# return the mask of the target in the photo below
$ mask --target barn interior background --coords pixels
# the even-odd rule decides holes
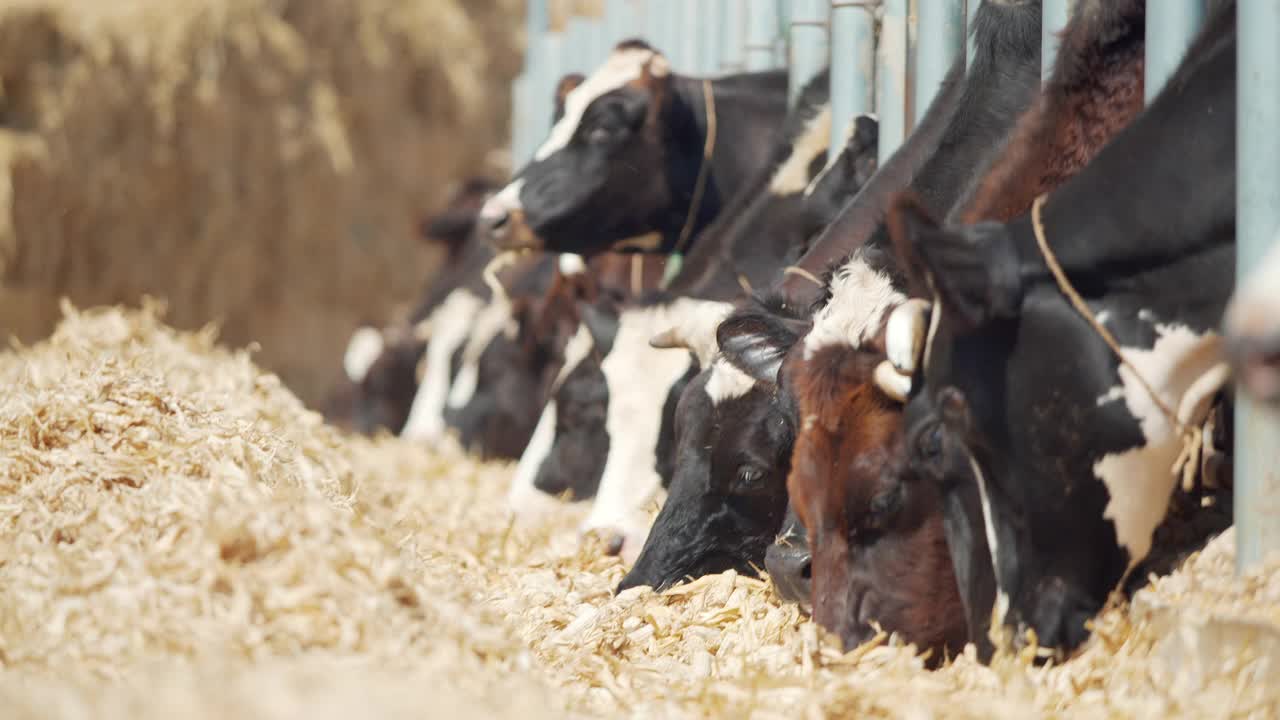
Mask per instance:
[[[624,567],[576,538],[582,507],[541,528],[512,529],[501,512],[510,467],[479,464],[447,451],[433,456],[392,439],[343,436],[309,413],[339,373],[343,345],[357,324],[382,322],[416,294],[440,259],[415,240],[417,224],[458,178],[481,171],[501,179],[511,161],[492,150],[513,141],[518,156],[538,140],[547,95],[522,68],[526,37],[522,0],[0,0],[0,333],[27,344],[0,357],[0,716],[12,718],[287,717],[880,717],[1267,717],[1276,708],[1280,594],[1274,565],[1235,580],[1231,533],[1126,608],[1111,608],[1096,620],[1097,641],[1066,665],[1034,665],[1030,655],[1000,657],[988,667],[964,656],[937,673],[887,636],[847,654],[760,581],[725,573],[660,596],[642,591],[611,597]],[[601,14],[606,0],[551,0],[547,22],[559,38],[596,39],[580,19]],[[142,305],[145,294],[167,301],[163,321],[152,306],[78,312],[62,306]],[[742,45],[743,62],[779,63],[779,48]],[[523,102],[532,121],[512,129],[510,118]],[[706,45],[671,50],[693,64]]]

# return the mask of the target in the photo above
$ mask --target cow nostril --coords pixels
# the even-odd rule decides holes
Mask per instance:
[[[497,231],[503,229],[508,224],[510,217],[510,213],[505,213],[505,212],[500,215],[496,215],[489,220],[489,227],[491,231]]]
[[[811,581],[811,559],[806,558],[801,568],[800,575],[804,581]]]

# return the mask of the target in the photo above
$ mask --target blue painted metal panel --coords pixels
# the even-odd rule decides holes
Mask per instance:
[[[789,22],[790,59],[789,72],[789,100],[794,103],[804,85],[828,65],[829,57],[829,41],[828,37],[831,6],[828,0],[793,0]]]
[[[1280,126],[1280,3],[1276,0],[1238,0],[1238,136],[1237,275],[1240,279],[1257,264],[1271,245],[1280,226],[1280,138],[1275,130]],[[1234,514],[1237,533],[1237,569],[1242,570],[1257,565],[1267,554],[1280,550],[1280,420],[1274,413],[1251,403],[1242,392],[1235,399]]]
[[[830,157],[834,158],[844,145],[849,124],[856,115],[872,112],[874,107],[875,45],[874,18],[870,7],[838,2],[832,2],[830,35],[831,49],[830,93],[832,118],[831,127]]]
[[[746,68],[747,24],[747,0],[718,0],[721,4],[721,52],[719,60],[719,69],[721,73],[742,73]]]
[[[932,100],[951,66],[964,50],[965,26],[965,9],[963,0],[928,0],[919,4],[919,22],[914,85],[913,119],[917,123]]]
[[[879,119],[879,140],[878,157],[882,163],[901,145],[905,137],[906,125],[906,86],[908,1],[904,0],[885,0],[881,24],[877,71],[876,111]]]
[[[783,66],[779,62],[778,51],[781,29],[775,0],[746,0],[748,33],[746,49],[746,64],[749,71],[758,72],[777,68]]]
[[[1147,101],[1155,97],[1181,61],[1186,49],[1204,18],[1204,0],[1160,0],[1160,2],[1149,2],[1147,6],[1146,23],[1144,77],[1144,94]]]
[[[1055,61],[1059,43],[1059,35],[1066,25],[1069,19],[1072,4],[1071,0],[1043,0],[1042,13],[1042,78],[1047,78],[1050,74]]]

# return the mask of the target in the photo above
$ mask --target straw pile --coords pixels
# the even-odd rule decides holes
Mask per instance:
[[[1096,636],[1077,658],[1059,667],[1033,668],[1026,657],[1002,656],[988,669],[963,656],[937,672],[924,671],[921,659],[888,636],[846,654],[791,606],[779,604],[766,583],[729,574],[710,577],[657,596],[642,588],[611,596],[624,569],[575,537],[578,507],[538,527],[509,526],[501,504],[511,467],[475,464],[451,449],[433,456],[389,438],[372,441],[347,437],[326,426],[245,353],[215,346],[213,331],[175,333],[149,304],[141,310],[71,311],[50,340],[0,355],[0,583],[0,705],[11,718],[576,717],[974,717],[1267,717],[1279,712],[1280,576],[1271,572],[1232,581],[1230,535],[1141,593],[1133,605],[1100,617]]]
[[[510,81],[520,67],[521,0],[0,0],[0,340],[14,334],[28,341],[48,335],[58,318],[58,300],[65,295],[81,306],[137,301],[143,293],[169,299],[175,325],[191,330],[216,317],[234,344],[263,340],[261,360],[314,406],[338,375],[342,348],[356,324],[384,322],[394,305],[412,300],[439,259],[416,240],[420,219],[443,202],[452,181],[481,172],[500,178],[505,170],[486,160],[491,148],[505,146],[510,112]]]

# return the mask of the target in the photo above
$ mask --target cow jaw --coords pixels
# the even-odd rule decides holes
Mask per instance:
[[[408,421],[399,436],[408,440],[434,442],[443,437],[445,429],[444,413],[451,383],[451,362],[453,354],[466,341],[474,319],[483,306],[483,301],[469,290],[459,289],[450,294],[437,310],[432,313],[433,332],[425,354],[426,370],[412,404]]]
[[[606,423],[610,445],[596,500],[583,527],[584,531],[600,530],[623,537],[621,554],[632,562],[644,544],[652,518],[649,507],[661,494],[661,479],[656,468],[656,451],[666,390],[686,373],[690,365],[688,353],[652,348],[648,341],[655,333],[670,326],[672,312],[678,312],[679,300],[672,305],[629,310],[622,314],[614,344],[602,365],[609,393]]]

